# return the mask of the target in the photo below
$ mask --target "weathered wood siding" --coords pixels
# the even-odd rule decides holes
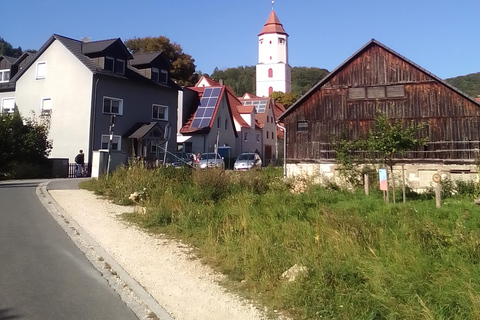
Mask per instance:
[[[347,134],[352,139],[358,139],[367,133],[375,118],[376,113],[380,111],[393,119],[402,119],[406,126],[411,123],[428,123],[423,133],[429,137],[429,145],[421,149],[409,153],[404,157],[412,159],[474,159],[479,148],[480,132],[480,106],[399,56],[392,53],[373,43],[339,70],[325,83],[314,91],[284,119],[287,130],[287,162],[315,162],[322,159],[330,159],[335,157],[332,141],[343,134]],[[297,122],[308,122],[308,130],[297,131]]]

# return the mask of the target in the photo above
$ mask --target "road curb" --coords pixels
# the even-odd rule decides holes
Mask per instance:
[[[140,320],[146,318],[164,320],[175,320],[147,291],[118,264],[114,258],[109,254],[58,204],[48,192],[47,187],[50,181],[39,184],[36,190],[36,194],[42,203],[52,216],[59,224],[92,264],[102,275],[114,290],[119,294],[121,298]]]

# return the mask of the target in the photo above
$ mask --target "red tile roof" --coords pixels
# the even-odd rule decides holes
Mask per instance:
[[[222,86],[217,82],[206,77],[202,76],[202,78],[214,87],[221,87],[222,89],[213,114],[209,126],[204,128],[192,128],[191,125],[196,113],[196,110],[194,113],[183,126],[180,130],[180,133],[184,134],[197,133],[205,133],[209,132],[214,122],[219,105],[222,100],[222,96],[225,95],[227,100],[232,118],[233,119],[238,122],[240,126],[245,127],[250,127],[246,121],[243,118],[237,108],[238,107],[243,106],[242,104],[235,95],[233,91],[230,87],[224,85]],[[200,100],[206,87],[201,86],[201,87],[196,86],[194,87],[188,87],[188,89],[192,90],[197,92]],[[237,134],[236,129],[234,132],[236,136]],[[201,82],[199,81],[197,85]]]
[[[275,33],[288,35],[285,31],[282,24],[280,22],[274,11],[275,10],[272,10],[270,15],[259,36],[268,33]]]

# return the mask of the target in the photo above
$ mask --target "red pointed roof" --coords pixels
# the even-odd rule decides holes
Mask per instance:
[[[280,22],[274,11],[275,10],[272,10],[270,15],[259,36],[268,33],[275,33],[288,35],[285,31],[282,24]]]

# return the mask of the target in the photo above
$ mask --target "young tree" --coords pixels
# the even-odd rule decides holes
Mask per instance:
[[[365,142],[367,149],[371,152],[377,153],[381,158],[384,164],[388,166],[392,177],[393,199],[395,203],[395,184],[393,172],[393,166],[395,165],[397,157],[402,157],[406,151],[417,148],[426,144],[428,140],[428,137],[418,137],[418,132],[424,129],[426,124],[422,123],[416,125],[413,121],[407,126],[405,126],[400,118],[392,122],[382,113],[377,113],[374,126],[370,130],[367,138]]]
[[[392,179],[393,195],[394,203],[395,201],[395,184],[393,172],[393,168],[398,158],[403,156],[408,151],[425,145],[428,141],[428,137],[420,137],[420,131],[425,128],[425,123],[416,124],[412,121],[409,125],[405,125],[400,118],[392,122],[382,113],[378,112],[375,119],[375,123],[369,131],[366,137],[362,139],[350,140],[343,139],[336,144],[336,156],[341,166],[348,168],[352,166],[352,162],[353,154],[359,151],[366,151],[368,154],[368,162],[372,163],[379,160],[390,169]]]
[[[158,51],[164,51],[165,53],[172,63],[173,69],[171,72],[171,78],[177,82],[177,84],[184,86],[193,86],[198,80],[198,74],[195,73],[195,60],[188,54],[184,53],[180,45],[174,42],[173,43],[167,38],[163,36],[157,37],[136,38],[127,40],[126,39],[125,44],[132,53],[144,53]]]
[[[41,120],[37,120],[34,115],[30,118],[23,118],[17,110],[13,114],[5,113],[0,113],[0,170],[1,176],[18,177],[18,168],[27,165],[30,167],[39,169],[45,162],[52,148],[52,141],[48,140],[49,124],[48,118],[41,118]],[[36,172],[40,176],[42,172]]]

